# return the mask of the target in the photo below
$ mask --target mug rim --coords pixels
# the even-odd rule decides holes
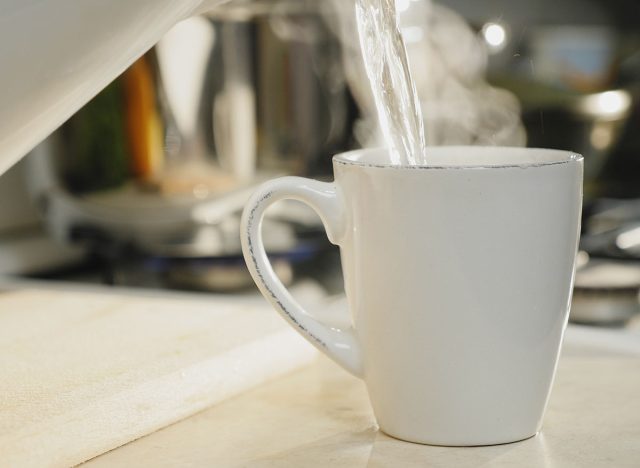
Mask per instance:
[[[450,146],[435,146],[427,147],[427,151],[434,153],[451,152],[472,152],[489,154],[502,153],[503,158],[506,152],[515,161],[492,163],[481,162],[475,163],[465,162],[461,163],[416,165],[402,164],[394,164],[390,162],[370,161],[375,158],[371,155],[387,152],[385,147],[364,148],[348,151],[334,155],[332,159],[335,164],[365,168],[419,170],[466,169],[494,169],[517,168],[530,168],[569,164],[583,161],[584,157],[576,152],[556,149],[500,146],[473,146],[454,145]],[[513,153],[527,153],[529,157],[536,154],[544,160],[528,160],[517,163],[517,156]]]

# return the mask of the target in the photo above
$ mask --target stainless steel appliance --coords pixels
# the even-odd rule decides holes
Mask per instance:
[[[323,176],[329,172],[331,155],[349,146],[353,116],[349,95],[342,72],[340,45],[327,23],[331,18],[316,2],[293,0],[263,0],[246,3],[240,2],[210,14],[185,20],[169,31],[162,40],[35,150],[29,161],[33,190],[43,209],[51,232],[62,242],[89,244],[94,251],[110,251],[117,245],[145,253],[182,274],[170,273],[181,281],[193,273],[192,263],[186,268],[177,268],[175,260],[226,258],[225,267],[242,268],[236,218],[253,186],[264,179],[283,174]],[[320,221],[291,203],[273,215],[269,231],[277,233],[267,241],[271,251],[290,261],[311,255],[309,239]],[[204,277],[216,278],[204,268],[195,268]],[[228,259],[237,257],[238,265]]]

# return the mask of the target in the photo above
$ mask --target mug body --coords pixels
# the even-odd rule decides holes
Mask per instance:
[[[358,343],[362,350],[362,371],[378,423],[387,434],[408,441],[440,445],[484,445],[511,442],[533,436],[539,430],[553,379],[570,303],[582,200],[582,156],[563,151],[515,148],[467,147],[430,148],[430,166],[388,166],[384,150],[359,150],[334,157],[335,187],[346,206],[346,234],[340,244],[346,291]]]

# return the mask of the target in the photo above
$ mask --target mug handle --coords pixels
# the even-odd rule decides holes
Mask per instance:
[[[282,177],[264,183],[256,190],[247,203],[243,212],[241,224],[241,238],[243,254],[249,270],[260,291],[285,320],[317,348],[322,351],[347,370],[358,377],[362,377],[362,362],[360,348],[353,328],[343,329],[328,326],[320,322],[307,313],[290,294],[275,274],[266,254],[261,235],[261,226],[265,210],[275,202],[285,199],[297,200],[305,203],[315,210],[322,220],[329,239],[333,244],[339,245],[346,232],[346,213],[345,206],[335,184],[322,182],[299,177]]]

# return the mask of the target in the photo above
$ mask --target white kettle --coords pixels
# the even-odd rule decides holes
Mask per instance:
[[[137,58],[150,48],[177,22],[187,17],[216,7],[227,0],[0,0],[0,174],[5,171],[123,71]]]

